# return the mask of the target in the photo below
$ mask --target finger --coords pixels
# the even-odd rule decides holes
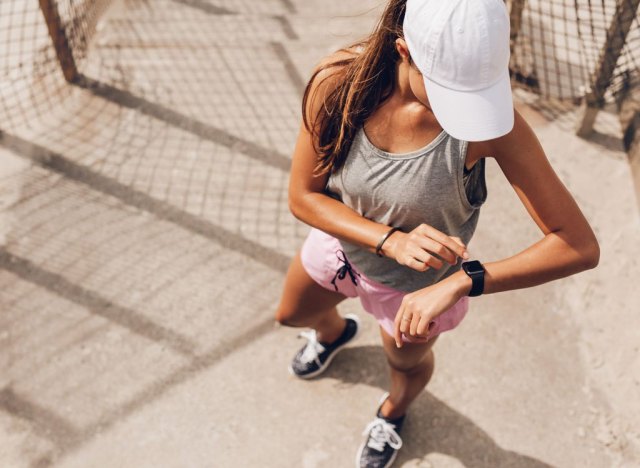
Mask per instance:
[[[400,348],[402,347],[402,338],[400,328],[400,322],[403,315],[404,308],[402,304],[401,305],[396,315],[396,317],[394,323],[394,337],[396,344],[397,347]]]
[[[427,254],[430,253],[436,254],[451,264],[455,264],[457,261],[457,253],[449,248],[445,245],[429,237],[417,237],[417,243],[422,250],[427,252]]]
[[[435,321],[431,319],[424,317],[422,317],[417,327],[416,332],[417,335],[427,336],[428,334],[432,329],[435,324]]]
[[[465,244],[464,243],[460,237],[454,236],[450,236],[451,238],[457,242],[461,246],[466,248]]]
[[[414,314],[411,321],[410,328],[410,335],[414,338],[417,334],[416,330],[421,319],[421,316],[418,314]]]
[[[450,236],[451,238],[461,246],[463,247],[465,251],[462,256],[465,260],[469,258],[470,255],[466,246],[460,237],[454,236]]]
[[[461,245],[446,234],[442,232],[427,224],[423,224],[422,232],[423,232],[429,237],[439,242],[454,252],[459,256],[463,258],[468,258],[468,254],[465,244]]]
[[[415,259],[416,258],[411,258],[404,264],[407,266],[417,271],[423,272],[427,270],[430,266],[426,263]]]
[[[411,336],[407,336],[406,338],[409,342],[414,343],[423,343],[427,341],[428,341],[429,338],[425,336],[417,336],[413,337]]]
[[[432,255],[427,255],[427,259],[423,262],[427,265],[432,268],[439,269],[443,266],[443,261],[438,258]]]
[[[438,269],[442,267],[443,263],[440,259],[424,249],[418,246],[414,246],[411,250],[410,254],[419,262],[429,266],[430,267]],[[455,263],[455,254],[452,253],[447,249],[434,241],[430,241],[435,245],[433,246],[438,246],[441,250],[446,251],[448,256],[453,260],[453,263]]]
[[[411,322],[411,318],[410,316],[408,321],[404,316],[401,318],[399,330],[406,335],[410,334],[409,333],[410,326]]]

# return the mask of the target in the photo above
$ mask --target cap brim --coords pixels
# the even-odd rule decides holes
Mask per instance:
[[[436,118],[444,130],[455,138],[467,141],[485,141],[505,135],[512,130],[514,123],[514,113],[510,82],[509,72],[506,68],[504,75],[490,87],[475,91],[456,91],[442,86],[430,80],[423,75],[427,95],[432,109]]]

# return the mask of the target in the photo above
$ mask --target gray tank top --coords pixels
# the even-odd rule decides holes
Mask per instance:
[[[332,173],[328,179],[325,192],[353,209],[364,217],[379,223],[399,227],[406,233],[424,222],[449,235],[459,237],[467,244],[475,231],[481,205],[486,201],[487,193],[484,171],[484,158],[480,159],[468,173],[464,164],[466,158],[467,142],[456,139],[443,131],[425,147],[406,153],[389,153],[378,148],[370,142],[361,126],[356,133],[347,157],[342,167]],[[455,266],[445,262],[442,268],[419,272],[399,264],[393,259],[378,256],[357,245],[340,240],[343,250],[355,269],[375,281],[396,289],[409,292],[423,288],[449,276],[461,268],[461,258]]]

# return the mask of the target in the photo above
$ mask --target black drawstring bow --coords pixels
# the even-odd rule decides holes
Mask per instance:
[[[354,271],[350,263],[349,263],[343,250],[337,250],[336,255],[341,262],[343,262],[343,265],[337,269],[335,274],[331,282],[333,285],[336,291],[338,291],[338,288],[336,284],[336,279],[343,280],[348,273],[353,284],[357,286],[357,280],[356,275],[360,276],[359,272]],[[340,253],[342,254],[342,258],[340,257]]]

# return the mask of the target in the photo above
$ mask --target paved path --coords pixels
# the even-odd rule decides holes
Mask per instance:
[[[299,330],[275,325],[273,315],[288,262],[309,228],[294,220],[287,207],[288,166],[299,123],[301,91],[313,65],[323,54],[371,30],[382,2],[299,0],[228,1],[158,0],[128,2],[110,9],[82,68],[84,79],[48,108],[46,117],[2,128],[0,222],[0,467],[351,467],[361,435],[389,381],[376,323],[351,300],[340,311],[358,313],[366,324],[362,340],[345,350],[321,379],[300,382],[288,374],[286,365],[302,342],[295,339]],[[524,104],[519,105],[538,133],[551,161],[595,227],[602,244],[602,262],[598,269],[540,287],[480,297],[461,326],[438,341],[435,377],[410,411],[397,467],[590,467],[633,466],[640,463],[637,422],[640,418],[640,363],[637,340],[639,224],[628,165],[606,113],[600,118],[597,137],[589,142],[575,138],[570,131],[571,114],[553,124]],[[512,255],[541,237],[496,164],[488,161],[489,196],[471,250],[479,259],[492,260]],[[45,92],[58,75],[32,83],[34,94]]]

